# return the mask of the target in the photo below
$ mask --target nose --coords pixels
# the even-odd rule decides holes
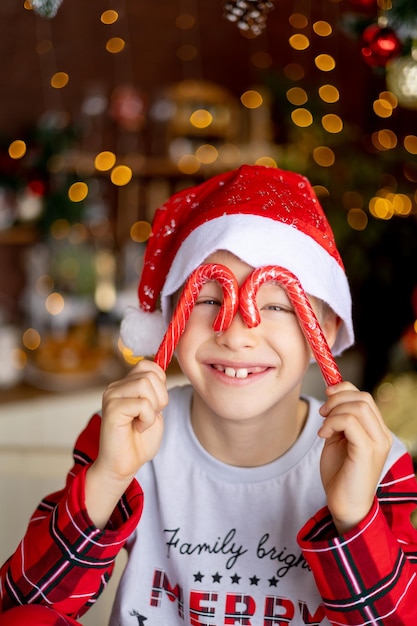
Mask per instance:
[[[218,344],[231,350],[236,351],[245,348],[253,347],[256,343],[256,334],[257,336],[256,328],[249,328],[244,321],[239,311],[235,314],[230,325],[227,329],[216,333],[216,340]]]

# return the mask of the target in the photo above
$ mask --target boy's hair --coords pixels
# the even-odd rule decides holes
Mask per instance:
[[[140,308],[129,307],[122,323],[121,334],[124,344],[139,355],[156,353],[171,316],[171,297],[183,284],[192,271],[212,253],[221,249],[229,251],[253,267],[268,265],[280,265],[295,274],[308,294],[325,302],[341,320],[333,351],[337,355],[353,343],[353,329],[351,313],[351,296],[343,264],[336,246],[333,233],[322,208],[308,180],[299,174],[271,167],[244,165],[235,170],[220,174],[197,186],[186,189],[174,195],[156,211],[152,226],[152,233],[147,245],[138,291]],[[155,309],[160,298],[162,313]]]

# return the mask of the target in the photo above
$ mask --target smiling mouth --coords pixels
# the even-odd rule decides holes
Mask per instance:
[[[216,365],[211,366],[218,371],[224,373],[227,377],[244,379],[252,374],[257,373],[264,371],[266,368],[257,367],[251,368],[235,368],[228,366]]]

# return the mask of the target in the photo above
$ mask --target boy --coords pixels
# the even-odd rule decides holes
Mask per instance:
[[[177,348],[177,360],[191,384],[167,392],[165,372],[152,360],[142,359],[124,379],[110,385],[103,395],[102,416],[95,415],[76,443],[73,467],[64,490],[45,499],[32,518],[23,542],[1,571],[3,626],[15,624],[72,624],[99,596],[112,570],[114,558],[125,544],[129,557],[110,620],[111,626],[143,624],[161,626],[196,625],[415,624],[417,617],[417,535],[409,520],[417,501],[417,492],[410,457],[387,429],[371,396],[345,381],[328,388],[325,404],[299,394],[311,353],[285,291],[274,281],[261,286],[256,299],[262,323],[249,329],[238,312],[227,330],[215,332],[212,327],[224,294],[216,281],[204,283]],[[353,344],[350,295],[346,275],[327,220],[307,179],[293,173],[259,166],[244,166],[175,195],[156,212],[139,287],[140,309],[128,312],[122,325],[122,340],[138,354],[154,354],[186,277],[202,263],[220,263],[232,271],[240,285],[256,266],[279,265],[296,274],[308,295],[335,355]]]

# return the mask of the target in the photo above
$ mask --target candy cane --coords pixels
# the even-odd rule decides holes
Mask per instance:
[[[316,316],[302,287],[296,276],[284,268],[277,266],[265,266],[254,270],[247,278],[241,287],[239,295],[240,311],[243,319],[249,328],[257,326],[261,320],[259,311],[256,302],[256,296],[260,286],[266,282],[274,281],[284,288],[293,306],[302,329],[318,364],[326,384],[332,385],[342,381],[341,375]]]
[[[213,329],[217,332],[227,329],[230,325],[238,309],[238,294],[239,288],[234,274],[225,266],[218,264],[207,264],[198,267],[189,277],[182,292],[165,335],[155,357],[155,361],[165,370],[171,360],[178,342],[184,330],[203,284],[209,281],[215,280],[221,285],[223,292],[223,301],[213,324]]]

